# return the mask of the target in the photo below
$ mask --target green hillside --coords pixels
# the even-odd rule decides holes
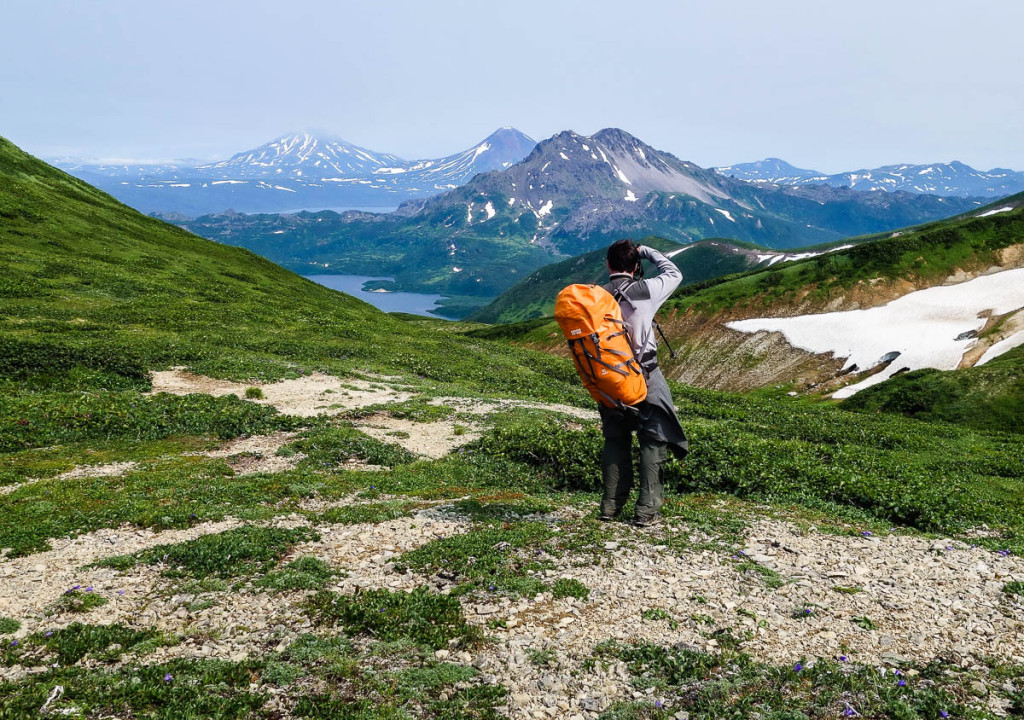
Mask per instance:
[[[922,420],[947,422],[987,430],[1004,430],[1024,434],[1024,347],[1018,347],[982,366],[952,371],[922,370],[898,375],[879,385],[862,390],[842,403],[843,408],[865,412],[880,412],[895,413]]]
[[[532,355],[527,363],[522,355],[460,340],[440,327],[426,334],[351,297],[309,282],[248,251],[208,241],[134,211],[88,185],[27,156],[6,140],[0,142],[0,240],[3,250],[0,284],[0,366],[6,390],[33,391],[49,383],[53,389],[70,389],[69,369],[88,387],[144,387],[146,369],[179,365],[221,377],[273,379],[318,369],[342,373],[356,370],[411,374],[443,383],[458,375],[458,386],[479,391],[566,397],[569,376],[561,363]],[[448,350],[458,342],[458,367],[454,367]]]
[[[927,284],[946,277],[958,268],[995,264],[999,250],[1024,242],[1024,193],[990,204],[990,210],[1011,205],[1015,210],[979,217],[986,209],[902,231],[848,240],[854,247],[764,270],[755,270],[734,278],[727,277],[680,289],[666,305],[666,310],[712,312],[741,303],[755,302],[766,307],[789,302],[810,287],[816,297],[824,298],[847,289],[859,282],[878,279],[922,281]]]
[[[468,316],[467,321],[489,323],[507,323],[550,316],[553,311],[555,297],[562,288],[571,283],[602,283],[607,280],[606,247],[570,259],[540,268],[523,281],[512,287],[486,306]],[[682,272],[684,285],[704,282],[721,276],[735,274],[748,269],[754,261],[749,251],[765,250],[758,246],[733,240],[714,239],[689,244],[684,252],[674,255],[673,260]],[[658,237],[647,237],[637,241],[666,252],[683,247],[675,243]]]

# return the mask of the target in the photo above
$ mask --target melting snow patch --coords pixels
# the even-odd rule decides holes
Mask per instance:
[[[717,208],[715,210],[720,213],[724,216],[730,221],[735,222],[735,219],[731,215],[729,211]]]
[[[458,267],[453,267],[451,272],[458,273],[462,271],[462,269]]]
[[[509,206],[513,206],[515,204],[516,200],[516,198],[515,197],[511,197],[508,202]]]
[[[624,199],[626,201],[632,202],[636,202],[638,199],[632,190],[627,190],[627,193]]]
[[[862,389],[883,382],[902,368],[952,370],[958,366],[965,351],[975,344],[975,338],[954,339],[969,330],[981,331],[986,321],[978,315],[987,309],[996,314],[1004,314],[1024,307],[1024,268],[1000,272],[955,285],[936,287],[910,293],[884,306],[863,310],[818,314],[787,318],[762,318],[727,323],[728,327],[746,333],[762,331],[781,332],[791,345],[818,354],[831,353],[836,357],[848,358],[846,367],[872,368],[886,353],[900,351],[899,360],[880,372],[854,385],[847,386],[832,395],[838,399],[849,397]]]
[[[665,253],[666,257],[672,258],[673,257],[692,248],[692,245],[688,245],[684,247]]]
[[[613,166],[617,175],[621,181],[625,183],[630,185],[632,184],[629,180],[624,174],[617,166]]]
[[[538,216],[544,216],[550,213],[552,209],[553,205],[553,201],[549,200],[537,211]]]
[[[277,235],[279,234],[283,234],[287,231],[283,230],[277,230],[272,233],[273,234]]]
[[[487,221],[495,216],[496,212],[493,206],[492,202],[488,201],[485,206],[485,210],[487,214]]]
[[[1012,211],[1014,208],[1009,206],[997,209],[988,211],[980,214],[976,217],[985,217],[993,215],[999,213]]]
[[[563,159],[568,160],[569,160],[569,158],[564,152],[560,152],[559,154]]]
[[[976,364],[976,366],[980,366],[997,357],[1011,350],[1024,344],[1024,331],[1020,331],[991,346]]]

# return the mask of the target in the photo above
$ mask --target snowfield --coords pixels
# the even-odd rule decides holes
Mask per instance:
[[[979,314],[988,311],[999,316],[1024,307],[1024,269],[1013,269],[974,279],[957,285],[936,287],[910,293],[884,306],[869,309],[808,315],[788,318],[761,318],[727,323],[727,327],[746,333],[765,331],[782,333],[792,346],[817,354],[831,353],[836,357],[847,358],[846,369],[856,366],[861,371],[875,367],[886,354],[898,352],[899,356],[884,370],[856,384],[845,387],[833,394],[833,398],[844,399],[865,388],[882,382],[904,368],[911,370],[927,368],[950,370],[957,368],[965,352],[976,344],[976,338],[956,339],[969,331],[980,331],[987,320]],[[1014,336],[990,348],[983,359],[987,361],[1021,343],[1024,339]]]

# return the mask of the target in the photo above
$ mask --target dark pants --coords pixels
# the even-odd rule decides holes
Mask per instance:
[[[601,510],[602,516],[616,516],[628,500],[633,485],[632,430],[625,422],[621,425],[608,423],[606,418],[604,430],[605,441],[602,458],[602,469],[604,488]],[[664,501],[663,467],[668,455],[667,443],[651,439],[638,432],[640,447],[639,490],[635,514],[637,519],[657,516]]]

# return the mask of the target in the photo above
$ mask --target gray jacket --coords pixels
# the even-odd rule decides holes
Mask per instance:
[[[634,406],[638,412],[638,417],[633,417],[616,408],[599,407],[604,435],[611,436],[635,429],[641,435],[654,441],[667,443],[669,449],[680,459],[688,453],[688,441],[676,415],[670,390],[664,377],[657,365],[657,340],[653,325],[655,313],[681,282],[681,273],[671,260],[653,248],[639,246],[640,257],[654,262],[662,273],[658,277],[636,281],[628,273],[613,273],[605,288],[614,295],[616,290],[625,295],[619,306],[628,327],[636,355],[646,371],[648,394],[646,400]]]
[[[639,246],[638,251],[641,259],[653,262],[661,272],[657,277],[635,281],[629,273],[613,273],[604,287],[617,297],[620,292],[626,299],[620,303],[623,318],[629,330],[635,355],[645,367],[657,363],[657,337],[653,325],[656,312],[678,286],[682,279],[681,272],[671,260],[657,250],[646,246]]]

